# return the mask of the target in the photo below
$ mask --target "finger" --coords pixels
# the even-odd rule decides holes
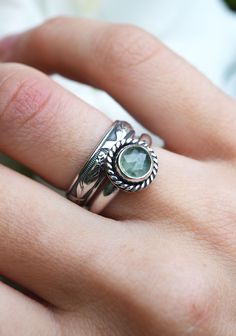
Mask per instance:
[[[14,336],[16,335],[21,336],[44,335],[57,335],[58,329],[54,319],[52,313],[40,304],[19,292],[15,290],[0,282],[0,295],[1,299],[0,312],[0,325],[1,335]]]
[[[1,275],[22,286],[46,301],[58,307],[70,306],[78,297],[72,297],[82,287],[94,280],[98,266],[105,267],[105,261],[100,261],[109,257],[109,247],[114,238],[116,230],[116,225],[112,226],[113,221],[102,218],[82,209],[43,186],[4,167],[0,167],[0,188],[1,192],[0,201],[0,263]]]
[[[91,107],[75,97],[57,85],[46,76],[28,67],[14,64],[6,64],[0,66],[0,75],[2,82],[0,89],[0,149],[15,159],[32,169],[39,175],[46,179],[55,186],[62,188],[67,188],[94,148],[98,144],[104,133],[110,126],[111,122],[100,112]],[[162,150],[158,148],[158,153],[161,161],[167,157],[162,155]],[[172,167],[173,162],[171,158],[171,152],[168,156],[168,161]]]
[[[90,106],[69,93],[43,74],[28,67],[14,64],[0,65],[0,150],[10,156],[19,161],[33,170],[51,183],[60,188],[67,188],[88,156],[100,140],[104,133],[111,126],[111,121],[100,112]]]
[[[114,97],[139,120],[151,130],[161,136],[166,142],[167,147],[175,151],[199,158],[212,157],[218,157],[231,158],[235,156],[235,128],[236,122],[235,103],[221,92],[199,73],[152,36],[139,29],[130,26],[114,25],[86,20],[61,18],[54,19],[39,27],[16,38],[2,44],[2,59],[11,60],[27,63],[49,72],[59,72],[70,77],[93,85],[105,90]],[[37,51],[43,49],[43,54]]]
[[[159,229],[159,224],[170,220],[172,230],[174,227],[173,218],[176,218],[177,227],[179,227],[179,223],[177,220],[179,214],[188,213],[190,204],[196,207],[196,187],[193,181],[193,176],[198,181],[199,187],[199,194],[203,194],[201,187],[206,185],[206,177],[209,172],[202,162],[175,154],[165,150],[160,151],[156,150],[159,155],[159,169],[158,176],[155,182],[148,188],[139,193],[124,193],[120,192],[113,202],[106,208],[104,209],[103,214],[107,217],[122,220],[128,220],[144,221],[154,223]],[[188,202],[186,202],[186,195],[188,195]],[[188,217],[187,222],[190,222]]]

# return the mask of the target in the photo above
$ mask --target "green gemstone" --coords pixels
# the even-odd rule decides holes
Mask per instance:
[[[119,156],[118,162],[119,168],[122,174],[127,177],[133,179],[140,179],[146,177],[150,170],[152,165],[152,161],[149,152],[143,147],[139,145],[130,145],[132,146],[128,146],[122,150]]]

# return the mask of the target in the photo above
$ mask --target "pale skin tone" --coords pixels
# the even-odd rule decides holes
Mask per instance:
[[[23,294],[4,284],[0,283],[0,335],[47,336],[121,336],[161,336],[206,335],[235,336],[236,329],[236,103],[221,92],[193,68],[149,34],[135,27],[109,24],[86,20],[59,18],[50,21],[35,29],[0,44],[0,59],[6,63],[0,63],[0,150],[27,166],[54,186],[65,190],[92,150],[112,122],[105,115],[57,85],[46,74],[57,73],[105,90],[147,128],[165,140],[166,148],[156,148],[160,163],[159,176],[147,190],[134,194],[120,193],[101,215],[96,215],[78,207],[46,187],[4,167],[0,167],[0,273],[38,297]]]

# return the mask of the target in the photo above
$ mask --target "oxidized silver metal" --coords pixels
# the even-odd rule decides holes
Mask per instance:
[[[88,209],[93,212],[100,213],[120,189],[127,192],[133,192],[144,189],[153,181],[157,174],[158,166],[157,156],[150,147],[151,143],[151,138],[149,135],[143,134],[138,138],[135,137],[135,133],[132,127],[127,122],[121,121],[116,121],[105,135],[85,164],[67,192],[67,198],[79,205]],[[151,161],[151,166],[147,174],[138,179],[132,178],[128,178],[121,173],[119,167],[119,156],[124,149],[128,146],[141,146],[149,154]]]
[[[127,192],[133,192],[144,189],[152,183],[157,174],[158,170],[158,162],[157,157],[153,150],[149,147],[148,142],[137,139],[127,138],[129,139],[123,139],[117,142],[108,153],[106,160],[106,169],[108,177],[115,186]],[[125,147],[132,146],[132,145],[139,146],[143,147],[149,154],[151,158],[152,162],[151,166],[147,174],[138,179],[126,177],[121,173],[119,168],[118,161],[119,155]]]
[[[67,193],[67,198],[79,205],[97,213],[102,210],[115,194],[115,188],[109,183],[104,169],[105,159],[110,149],[119,141],[126,138],[134,138],[135,133],[132,127],[127,122],[121,121],[115,121],[111,128],[105,135],[85,164],[78,175],[75,178]],[[99,198],[99,201],[93,202]]]

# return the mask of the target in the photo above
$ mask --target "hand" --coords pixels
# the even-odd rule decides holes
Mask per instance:
[[[217,335],[232,336],[236,335],[236,168],[236,103],[216,88],[194,69],[150,35],[135,27],[100,23],[94,21],[59,18],[50,21],[33,30],[1,42],[0,51],[2,60],[28,64],[47,73],[56,72],[107,91],[112,96],[145,126],[165,140],[166,149],[156,148],[160,164],[159,176],[149,188],[135,194],[120,193],[100,217],[77,206],[45,187],[4,167],[0,167],[1,186],[0,215],[0,266],[2,275],[34,295],[23,294],[1,283],[0,334],[10,336],[54,335],[149,336]],[[0,65],[0,142],[1,150],[30,168],[57,188],[66,189],[92,150],[111,123],[103,114],[63,89],[43,74],[27,66],[8,63]]]

